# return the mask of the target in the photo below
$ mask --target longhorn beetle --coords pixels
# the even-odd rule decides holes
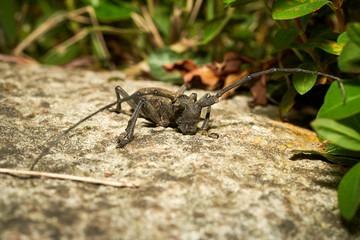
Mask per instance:
[[[127,102],[134,110],[132,117],[129,121],[124,133],[120,134],[118,138],[118,147],[123,147],[134,138],[134,130],[137,118],[141,115],[159,126],[168,127],[176,127],[185,135],[196,134],[197,125],[200,121],[200,116],[202,108],[207,108],[206,115],[201,129],[206,131],[210,118],[211,106],[217,103],[223,94],[234,88],[251,81],[259,76],[273,74],[277,72],[290,73],[303,73],[316,75],[326,77],[338,81],[343,97],[345,103],[345,92],[340,78],[320,72],[296,68],[272,68],[267,70],[247,75],[236,82],[224,88],[213,95],[207,93],[198,100],[195,92],[188,96],[183,93],[187,90],[187,84],[182,85],[177,92],[172,92],[168,90],[160,88],[143,88],[130,95],[118,85],[115,89],[117,101],[103,107],[82,119],[57,137],[54,141],[49,144],[37,158],[33,162],[30,169],[33,170],[38,161],[49,152],[50,149],[64,136],[79,125],[90,118],[99,113],[116,105],[113,111],[119,113],[121,109],[121,104]]]

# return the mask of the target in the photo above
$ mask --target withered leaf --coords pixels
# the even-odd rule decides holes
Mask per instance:
[[[229,74],[225,79],[223,88],[224,88],[239,80],[248,74],[248,72],[249,71],[245,70],[244,71],[236,73],[237,74]],[[233,95],[235,91],[238,87],[236,87],[225,93],[222,97],[222,99],[225,99]]]
[[[161,66],[169,73],[175,71],[179,71],[182,75],[183,76],[187,73],[194,70],[198,68],[197,65],[195,65],[192,59],[184,59],[186,60],[181,60],[177,62]]]
[[[251,107],[255,107],[256,105],[260,105],[264,106],[267,105],[268,101],[266,95],[266,76],[264,75],[262,75],[259,81],[256,81],[255,83],[250,89],[251,92],[254,97],[254,99],[253,100],[248,102],[248,106]]]
[[[192,71],[185,74],[184,77],[184,81],[185,83],[189,83],[195,79],[198,79],[203,85],[207,86],[207,89],[210,90],[214,90],[217,85],[219,81],[219,77],[214,74],[214,72],[207,66],[205,65],[201,67],[193,70]]]

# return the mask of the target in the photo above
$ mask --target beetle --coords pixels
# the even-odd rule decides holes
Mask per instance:
[[[188,96],[183,93],[187,90],[187,85],[183,84],[178,91],[174,92],[160,88],[143,88],[130,95],[124,89],[118,86],[114,89],[117,97],[116,101],[101,108],[77,122],[57,137],[54,141],[49,144],[33,162],[30,168],[32,170],[41,158],[46,155],[53,146],[59,142],[59,140],[80,124],[97,114],[116,105],[115,109],[109,111],[120,113],[122,103],[127,102],[134,110],[132,115],[125,130],[118,138],[118,147],[123,147],[133,140],[136,122],[139,116],[144,117],[159,126],[168,127],[177,127],[183,135],[192,135],[196,134],[197,126],[200,121],[201,112],[203,108],[207,108],[206,115],[201,130],[206,132],[210,119],[211,106],[219,102],[222,95],[232,89],[240,86],[253,80],[263,75],[273,74],[277,72],[290,73],[303,73],[316,75],[326,77],[338,81],[340,87],[343,95],[343,101],[345,101],[345,93],[343,85],[340,78],[332,75],[316,71],[307,70],[298,68],[271,68],[271,69],[249,74],[232,84],[224,88],[213,95],[208,93],[197,100],[197,94],[193,93]]]

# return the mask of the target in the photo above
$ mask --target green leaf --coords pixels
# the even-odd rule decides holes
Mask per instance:
[[[67,63],[78,55],[80,51],[80,47],[79,44],[74,44],[64,48],[55,48],[51,50],[45,55],[41,58],[43,63],[48,65],[63,64]]]
[[[343,124],[352,128],[358,132],[360,133],[360,113],[358,113],[356,114],[343,119],[337,120],[342,124]]]
[[[337,39],[337,42],[340,43],[344,44],[344,45],[350,40],[348,35],[347,32],[344,32],[340,34]]]
[[[101,21],[108,22],[117,21],[126,19],[130,19],[132,13],[132,9],[129,7],[121,4],[117,4],[117,5],[106,2],[104,2],[94,8],[96,13],[97,18]]]
[[[252,2],[259,1],[257,0],[224,0],[225,6],[231,6],[233,7],[247,4]]]
[[[344,156],[351,157],[355,158],[357,162],[360,161],[360,152],[358,151],[351,151],[340,147],[333,144],[332,144],[327,148],[326,153],[332,155]]]
[[[344,80],[343,82],[346,95],[346,101],[345,105],[342,101],[342,94],[338,82],[332,82],[331,86],[325,96],[324,103],[320,109],[318,113],[317,118],[343,119],[350,116],[354,115],[360,112],[360,78],[356,78],[351,80]]]
[[[329,2],[328,0],[315,0],[317,1],[311,0],[276,0],[273,6],[272,13],[272,17],[276,20],[292,19],[303,16],[312,12],[314,12]]]
[[[88,4],[94,7],[99,6],[101,4],[100,1],[101,0],[81,0],[84,2],[87,4]]]
[[[101,59],[106,59],[106,53],[103,47],[98,39],[94,33],[92,34],[90,34],[91,44],[93,48],[93,53]]]
[[[317,76],[312,74],[300,73],[295,73],[293,76],[293,83],[294,87],[298,93],[302,95],[309,91],[315,84],[317,79]],[[304,63],[299,66],[299,68],[303,69],[317,71],[316,64],[312,62],[307,62],[309,63]]]
[[[203,37],[203,44],[205,44],[207,43],[217,36],[220,32],[222,28],[222,21],[220,20],[216,20],[207,24],[204,30]]]
[[[359,47],[360,47],[360,23],[351,23],[347,25],[347,32],[350,39]]]
[[[212,61],[210,54],[207,52],[201,52],[191,51],[184,55],[184,59],[192,59],[195,65],[200,66],[202,65],[211,63]]]
[[[206,20],[209,21],[213,20],[215,15],[214,12],[215,14],[215,4],[214,0],[208,0],[206,6]]]
[[[331,54],[337,55],[341,55],[340,54],[343,49],[345,44],[329,40],[316,38],[317,39],[311,39],[302,46],[307,47],[314,47],[319,48]]]
[[[350,221],[355,215],[359,205],[360,201],[360,163],[358,163],[348,171],[342,179],[339,185],[338,190],[338,197],[339,207],[342,215],[346,220]]]
[[[226,15],[224,18],[216,20],[209,22],[207,22],[203,33],[203,39],[199,44],[201,45],[206,44],[216,37],[226,25],[229,20],[230,20],[232,16],[233,10],[232,8],[229,8],[226,13]]]
[[[148,59],[148,62],[152,76],[157,79],[162,81],[174,83],[183,83],[182,78],[180,73],[176,72],[171,73],[167,74],[165,70],[162,66],[168,64],[176,62],[182,59],[181,55],[167,48],[163,48],[151,54]]]
[[[305,15],[301,17],[300,18],[300,22],[303,29],[305,31],[307,27],[309,20],[311,16],[311,14],[306,14],[308,15]]]
[[[279,29],[276,33],[273,40],[273,45],[275,49],[280,49],[285,48],[290,45],[298,35],[300,31],[301,30],[299,30],[295,28],[281,28],[283,29]]]
[[[16,11],[15,4],[16,6],[15,1],[0,1],[0,25],[1,27],[4,31],[8,40],[11,42],[15,41],[16,35],[16,30],[15,11]]]
[[[311,123],[312,128],[316,131],[318,135],[328,140],[332,143],[345,149],[356,151],[360,151],[360,134],[353,129],[347,126],[337,122],[332,119],[327,119],[319,118]]]
[[[338,61],[338,65],[341,71],[353,73],[359,73],[360,71],[360,47],[353,42],[354,41],[349,41],[345,46],[339,57]]]
[[[169,38],[171,26],[171,12],[168,10],[170,10],[168,6],[159,6],[154,9],[154,14],[153,19],[159,31],[164,35],[166,40],[170,39]]]
[[[341,165],[346,166],[353,166],[359,162],[360,160],[359,158],[348,156],[335,155],[321,152],[316,151],[312,150],[293,150],[290,152],[294,153],[311,154],[312,154],[321,156],[325,158],[330,162]]]
[[[294,88],[292,88],[292,87],[288,89],[283,96],[279,105],[280,111],[280,115],[281,113],[282,118],[284,118],[285,114],[290,110],[295,103],[295,97],[297,94],[297,93]]]
[[[230,6],[236,2],[240,1],[238,0],[224,0],[224,2],[227,7]]]

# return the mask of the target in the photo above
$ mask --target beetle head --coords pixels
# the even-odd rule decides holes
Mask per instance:
[[[196,134],[197,126],[197,125],[200,120],[201,108],[198,104],[196,104],[194,99],[184,95],[180,97],[174,102],[175,112],[175,120],[176,124],[182,133],[186,135],[191,135]]]

